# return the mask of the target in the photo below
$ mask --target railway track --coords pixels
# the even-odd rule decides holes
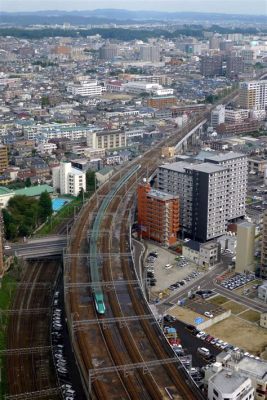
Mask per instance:
[[[118,255],[130,252],[128,224],[129,211],[133,204],[136,180],[133,176],[122,187],[111,201],[103,216],[97,248],[100,254],[111,254],[101,261],[102,280],[108,282],[122,280],[126,281],[123,288],[112,290],[105,294],[105,298],[107,310],[106,317],[114,318],[115,324],[110,324],[106,330],[99,319],[104,317],[96,314],[90,287],[76,285],[72,290],[66,290],[68,283],[89,283],[91,277],[89,272],[90,254],[87,261],[78,254],[88,254],[88,248],[87,237],[94,220],[94,213],[98,211],[99,202],[97,197],[107,195],[109,188],[108,183],[100,188],[97,195],[93,196],[81,211],[78,219],[72,230],[72,239],[68,250],[70,258],[65,270],[65,298],[70,328],[72,331],[72,322],[82,320],[95,320],[95,325],[90,324],[90,329],[83,329],[72,333],[73,345],[85,388],[89,392],[93,388],[92,397],[100,399],[156,399],[171,398],[167,393],[172,393],[174,399],[202,399],[202,395],[190,380],[178,360],[174,364],[172,351],[162,335],[158,326],[147,319],[137,318],[150,312],[149,308],[138,285],[127,284],[127,281],[136,280],[131,260]],[[123,172],[126,174],[127,170],[134,165],[140,164],[140,168],[137,174],[138,180],[142,177],[151,175],[160,161],[162,142],[142,157],[128,165]],[[176,143],[204,118],[197,118],[194,122],[165,141],[164,145],[170,145]],[[88,372],[108,365],[113,373],[107,374],[88,383]],[[144,367],[148,362],[167,359],[171,362],[150,370]],[[130,375],[124,373],[123,368],[113,368],[125,365],[143,365],[144,369],[140,367],[132,370]],[[118,319],[128,315],[136,316],[136,320],[122,325]],[[114,224],[111,215],[117,211],[123,222]],[[111,180],[115,183],[121,178],[118,172]],[[117,254],[116,262],[113,254]]]
[[[32,393],[31,397],[33,398],[37,392],[43,391],[38,398],[56,400],[61,399],[61,396],[57,394],[46,394],[46,390],[54,389],[57,385],[53,371],[52,355],[51,353],[49,333],[50,315],[49,309],[51,305],[51,292],[50,287],[54,282],[59,266],[54,262],[34,262],[27,265],[23,278],[23,284],[18,286],[12,307],[8,322],[8,336],[7,348],[9,352],[6,356],[6,364],[9,399],[13,396],[20,396],[21,399],[29,399],[28,393]],[[45,283],[44,287],[39,283]]]

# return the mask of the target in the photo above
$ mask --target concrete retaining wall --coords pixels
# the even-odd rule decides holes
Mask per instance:
[[[217,316],[213,318],[211,318],[207,320],[202,323],[197,325],[197,327],[199,330],[203,330],[223,320],[227,318],[231,315],[231,310],[228,310]]]

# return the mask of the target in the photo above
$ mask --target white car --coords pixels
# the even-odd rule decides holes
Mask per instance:
[[[204,311],[204,315],[209,318],[213,318],[213,314],[209,313],[211,312],[206,311],[205,313]]]
[[[204,334],[205,336],[205,332],[204,331],[200,331],[196,336],[197,338],[201,338]]]

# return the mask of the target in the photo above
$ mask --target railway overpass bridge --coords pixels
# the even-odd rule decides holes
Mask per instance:
[[[204,119],[199,123],[191,130],[176,144],[175,148],[175,152],[177,153],[182,152],[187,150],[188,145],[194,145],[203,131],[203,127],[204,125],[207,121],[207,119]]]

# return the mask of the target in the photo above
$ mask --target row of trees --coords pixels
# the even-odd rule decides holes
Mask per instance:
[[[29,197],[22,195],[15,196],[10,199],[8,203],[6,208],[2,210],[5,231],[5,235],[8,240],[13,240],[17,238],[31,235],[38,226],[39,225],[47,220],[47,219],[52,213],[52,202],[50,197],[47,192],[43,192],[38,200],[34,198]]]
[[[205,31],[207,30],[211,32],[222,33],[231,33],[254,34],[259,33],[257,29],[252,27],[238,28],[231,28],[214,25],[207,29],[201,25],[184,25],[172,32],[167,30],[154,28],[150,29],[138,29],[110,28],[97,28],[78,30],[80,29],[64,30],[56,28],[47,28],[35,30],[18,28],[0,28],[0,36],[11,36],[30,39],[39,39],[47,37],[77,37],[77,35],[84,37],[90,36],[98,34],[102,36],[103,39],[113,39],[125,41],[136,40],[141,40],[146,41],[150,38],[157,37],[163,37],[171,39],[179,37],[181,35],[202,38]],[[48,64],[46,62],[43,66],[55,65],[52,63]],[[263,28],[261,31],[266,32],[267,30]]]

